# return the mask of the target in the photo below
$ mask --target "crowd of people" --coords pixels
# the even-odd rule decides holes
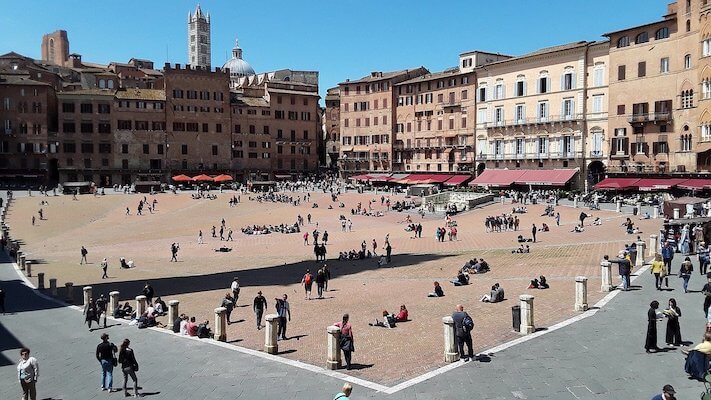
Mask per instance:
[[[292,233],[298,233],[301,231],[297,222],[293,224],[267,225],[260,226],[256,225],[248,226],[241,228],[242,233],[250,235],[255,235],[277,233],[289,234]]]
[[[520,222],[518,216],[503,214],[498,216],[488,216],[485,220],[485,224],[486,232],[495,232],[514,231],[518,231]]]

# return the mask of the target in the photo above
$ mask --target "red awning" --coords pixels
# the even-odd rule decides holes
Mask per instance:
[[[593,186],[594,189],[599,190],[623,190],[635,188],[637,187],[637,182],[641,179],[637,178],[607,178]]]
[[[523,174],[515,180],[515,184],[538,186],[565,186],[575,175],[578,171],[575,169],[556,169],[552,170],[523,170]]]
[[[472,178],[472,176],[470,175],[455,175],[445,182],[444,183],[445,185],[450,186],[456,186],[464,184],[466,182]]]
[[[228,182],[233,181],[233,179],[230,175],[222,174],[223,175],[219,175],[214,178],[214,181],[219,183],[222,182]]]
[[[350,177],[350,179],[357,181],[368,181],[372,178],[369,175],[365,174],[361,175],[358,175]]]
[[[510,186],[523,174],[523,170],[506,170],[486,169],[469,184],[471,186],[484,186],[505,187]]]
[[[399,182],[409,184],[415,184],[424,183],[433,175],[425,174],[412,174],[397,182]]]
[[[192,181],[201,181],[212,182],[213,180],[213,178],[207,175],[203,174],[202,174],[192,178]]]
[[[635,186],[637,186],[640,191],[665,190],[670,189],[674,187],[678,184],[685,181],[685,179],[671,178],[645,178],[638,181]]]
[[[443,183],[452,178],[452,175],[440,175],[434,174],[436,175],[430,175],[427,180],[422,181],[419,183],[438,184]]]
[[[392,180],[392,178],[388,176],[374,176],[369,180],[372,182],[387,182]]]
[[[711,189],[711,179],[689,179],[677,184],[677,187],[684,189],[691,190],[698,190]]]

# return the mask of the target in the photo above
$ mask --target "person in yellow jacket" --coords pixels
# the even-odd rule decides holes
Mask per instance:
[[[658,253],[656,253],[650,269],[651,273],[655,276],[655,283],[657,290],[661,290],[662,279],[666,274],[666,269],[661,255]]]

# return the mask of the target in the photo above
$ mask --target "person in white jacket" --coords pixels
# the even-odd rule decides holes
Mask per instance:
[[[20,351],[21,358],[17,366],[19,380],[23,391],[22,398],[24,400],[36,400],[36,384],[39,373],[38,362],[34,357],[30,357],[30,350],[27,348],[22,348]]]

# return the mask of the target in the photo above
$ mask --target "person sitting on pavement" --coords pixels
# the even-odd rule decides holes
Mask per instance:
[[[405,305],[404,304],[400,306],[400,310],[396,317],[395,316],[396,322],[403,322],[408,321],[409,312],[408,311]]]
[[[481,257],[477,263],[473,265],[472,272],[478,274],[488,272],[490,269],[488,263],[482,258]]]
[[[379,321],[376,317],[376,319],[375,323],[369,323],[370,326],[382,327],[391,328],[395,328],[396,326],[396,319],[394,315],[387,312],[389,311],[385,310],[382,312],[383,320],[384,321]]]
[[[600,217],[596,217],[593,222],[593,225],[598,226],[602,225],[602,219],[601,221]]]
[[[195,317],[193,316],[194,317],[190,317],[189,321],[186,326],[188,336],[197,336],[198,326],[195,322]]]
[[[538,288],[541,289],[547,289],[550,287],[548,283],[547,285],[547,281],[545,277],[545,276],[540,275],[538,281]]]
[[[706,332],[702,338],[702,342],[698,344],[692,348],[688,347],[683,347],[681,350],[682,353],[686,355],[692,350],[696,350],[706,355],[711,355],[711,332]]]
[[[439,282],[435,281],[434,284],[434,292],[428,294],[428,297],[443,297],[444,295],[443,289],[441,287]]]
[[[489,295],[485,295],[479,300],[483,302],[493,303],[500,302],[504,300],[504,290],[500,287],[499,283],[495,283],[497,284],[492,285],[491,290]]]
[[[469,280],[468,275],[463,272],[461,269],[458,273],[457,278],[450,281],[455,285],[453,286],[462,286],[467,285],[469,284]]]
[[[162,297],[157,297],[154,303],[154,307],[156,312],[158,316],[161,316],[166,315],[168,308],[166,304],[161,298]]]
[[[550,231],[550,230],[549,226],[545,223],[543,223],[541,228],[539,228],[539,231],[546,232]]]
[[[532,279],[530,282],[529,286],[526,288],[531,289],[538,289],[539,287],[539,283],[538,279]]]
[[[205,320],[204,322],[199,325],[198,325],[196,334],[198,338],[212,338],[213,334],[210,328],[209,327],[209,320]]]

